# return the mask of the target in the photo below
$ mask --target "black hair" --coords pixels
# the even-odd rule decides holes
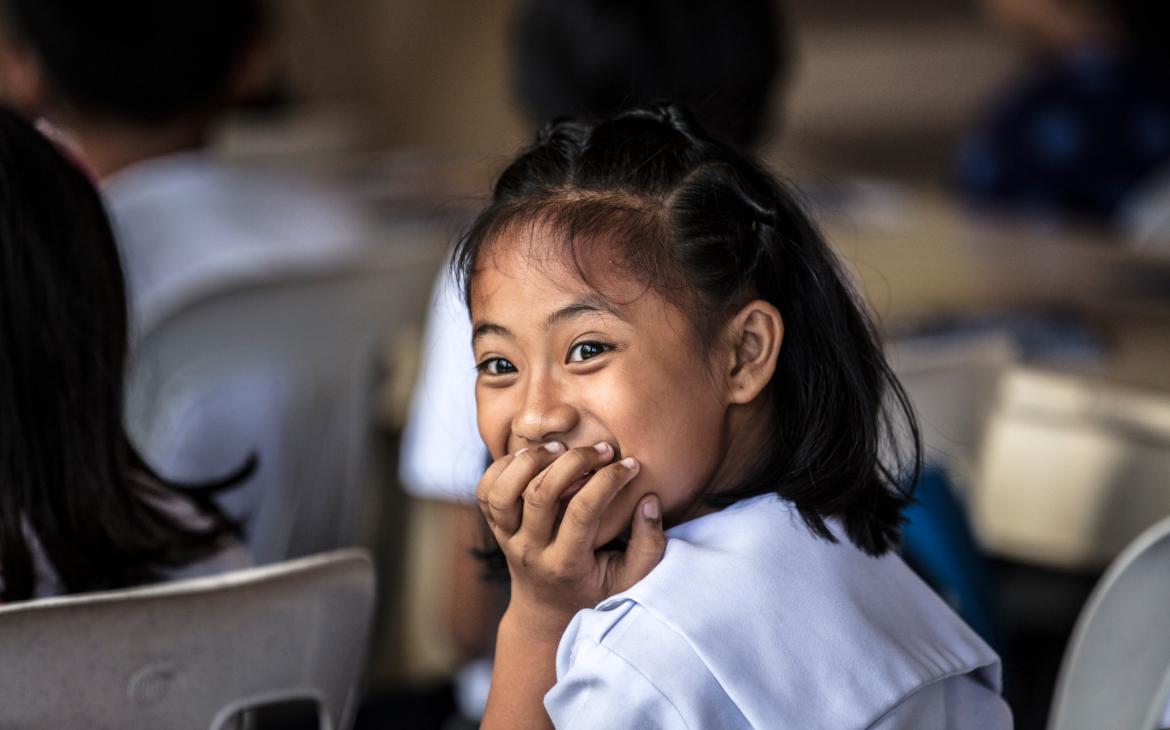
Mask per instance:
[[[876,329],[839,262],[790,189],[741,152],[709,136],[687,110],[666,102],[630,110],[601,122],[561,119],[546,125],[536,141],[502,172],[491,200],[461,239],[452,264],[468,295],[479,262],[486,249],[517,226],[538,223],[564,234],[565,255],[587,279],[590,247],[609,246],[607,257],[617,256],[623,268],[689,313],[699,342],[707,346],[728,317],[752,299],[762,298],[777,307],[784,321],[784,337],[774,377],[763,397],[771,400],[772,431],[761,458],[733,488],[703,496],[709,504],[719,507],[772,491],[794,504],[813,533],[833,541],[826,519],[838,518],[850,540],[866,553],[878,556],[898,544],[901,516],[922,465],[917,424],[906,395],[885,360]]]
[[[1165,64],[1170,61],[1170,50],[1167,46],[1166,37],[1170,29],[1170,5],[1164,0],[1093,0],[1096,4],[1103,7],[1105,11],[1117,18],[1129,40],[1137,50],[1151,60]]]
[[[15,39],[34,53],[47,76],[55,100],[76,111],[145,124],[169,121],[190,114],[210,113],[222,102],[231,78],[250,43],[263,31],[264,19],[258,0],[118,0],[109,3],[90,0],[4,0]]]
[[[757,141],[767,122],[772,93],[786,75],[789,58],[788,27],[778,0],[734,0],[716,3],[705,0],[527,0],[516,15],[513,67],[518,96],[530,118],[538,124],[561,115],[606,117],[628,107],[646,104],[663,97],[687,104],[716,135],[744,146]]]
[[[34,595],[36,577],[30,535],[37,540],[68,593],[134,585],[158,580],[165,569],[183,566],[214,554],[239,534],[236,526],[214,505],[212,494],[246,476],[252,464],[223,482],[180,490],[154,473],[130,444],[123,426],[123,384],[127,345],[127,300],[115,242],[98,194],[88,179],[45,138],[10,110],[0,108],[0,533],[0,569],[4,601],[24,600]],[[161,504],[191,503],[203,526],[185,525]]]

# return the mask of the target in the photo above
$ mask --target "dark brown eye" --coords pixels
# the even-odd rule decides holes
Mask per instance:
[[[598,356],[610,349],[609,345],[593,342],[584,342],[576,345],[570,350],[568,362],[582,362]]]
[[[510,374],[516,372],[516,367],[509,361],[503,358],[497,357],[490,358],[478,364],[477,369],[482,373],[490,375],[499,375]]]

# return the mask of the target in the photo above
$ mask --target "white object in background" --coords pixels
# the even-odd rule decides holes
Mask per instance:
[[[1154,729],[1170,727],[1170,587],[1170,518],[1166,518],[1142,534],[1115,560],[1098,584],[1079,617],[1061,667],[1049,723],[1049,730],[1097,730],[1105,727]]]
[[[927,337],[906,338],[894,341],[888,349],[890,363],[909,397],[917,416],[926,460],[946,467],[959,485],[969,484],[980,452],[988,418],[993,406],[1000,378],[1019,358],[1018,349],[1009,334],[995,331],[970,334],[959,333]]]
[[[258,471],[245,483],[223,495],[220,501],[230,514],[245,523],[248,548],[257,564],[363,543],[378,492],[366,471],[383,343],[422,318],[428,285],[445,249],[430,230],[407,228],[399,231],[400,241],[335,257],[328,265],[297,266],[217,280],[215,286],[193,297],[143,332],[134,351],[127,400],[127,428],[146,459],[168,478],[180,481],[206,480],[228,474],[253,454],[259,458]]]
[[[400,480],[407,491],[414,497],[474,505],[476,487],[489,462],[487,450],[478,432],[475,401],[476,365],[471,343],[472,333],[468,310],[448,269],[444,267],[434,285],[422,348],[421,367],[401,445]]]
[[[994,553],[1054,568],[1093,569],[1103,567],[1137,535],[1170,511],[1170,396],[1109,385],[1097,379],[1018,368],[1004,377],[984,442],[972,515],[978,537]]]
[[[1170,170],[1164,170],[1159,174],[1152,175],[1128,201],[1118,216],[1127,246],[1135,250],[1170,256]]]
[[[30,728],[118,728],[122,730],[169,728],[224,730],[243,711],[274,702],[309,700],[318,704],[322,730],[348,729],[355,707],[356,683],[366,655],[374,597],[374,569],[366,552],[347,550],[267,567],[137,589],[47,599],[0,606],[0,701],[0,726]]]

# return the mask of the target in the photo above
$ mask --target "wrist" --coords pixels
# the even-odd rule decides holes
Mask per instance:
[[[513,597],[500,622],[500,639],[505,636],[522,637],[527,641],[557,646],[565,630],[576,612],[557,609],[542,605],[533,605]]]

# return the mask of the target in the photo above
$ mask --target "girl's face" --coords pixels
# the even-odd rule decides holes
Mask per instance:
[[[617,496],[604,516],[597,540],[600,547],[627,528],[638,499],[651,492],[659,497],[667,525],[689,516],[700,492],[712,482],[725,452],[728,404],[726,386],[681,309],[622,272],[612,260],[591,262],[590,277],[597,289],[582,281],[575,268],[558,260],[559,242],[553,242],[538,229],[530,235],[504,236],[483,251],[472,283],[470,300],[474,351],[479,370],[476,391],[479,430],[493,458],[555,440],[570,448],[609,442],[619,458],[634,457],[641,463],[638,476]]]

